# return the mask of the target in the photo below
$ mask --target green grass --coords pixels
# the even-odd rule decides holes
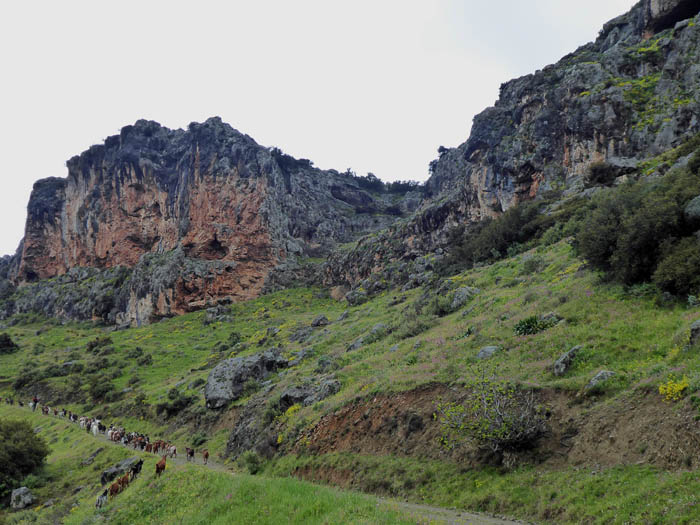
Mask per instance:
[[[493,469],[467,469],[451,463],[384,456],[365,456],[347,453],[336,454],[302,457],[286,456],[269,465],[267,471],[279,475],[293,475],[297,468],[328,469],[352,472],[353,486],[397,498],[406,498],[437,506],[463,508],[486,513],[554,523],[589,523],[593,524],[654,523],[691,524],[700,520],[700,506],[695,495],[700,488],[700,472],[666,472],[646,466],[623,466],[607,469],[568,469],[543,471],[530,466],[506,473]]]
[[[103,522],[100,518],[104,517],[112,524],[154,523],[221,524],[239,523],[272,524],[285,523],[316,524],[335,523],[372,524],[415,523],[397,512],[377,503],[376,499],[356,493],[345,492],[292,479],[281,479],[229,474],[209,471],[203,467],[181,466],[167,469],[159,480],[147,473],[98,513],[90,508],[87,501],[68,517],[64,523],[78,525]]]
[[[28,420],[49,445],[51,452],[43,469],[24,481],[38,500],[35,508],[12,514],[9,523],[53,523],[68,512],[82,497],[91,498],[100,490],[99,478],[102,471],[125,458],[135,455],[134,451],[119,447],[108,446],[103,442],[98,442],[92,435],[63,419],[43,416],[38,412],[33,413],[27,408],[11,407],[2,403],[0,407],[0,418]],[[82,461],[100,448],[104,448],[90,465],[82,465]],[[53,500],[55,504],[46,508],[42,506],[49,500]],[[0,524],[3,516],[0,508]],[[75,494],[77,487],[83,488]]]
[[[61,419],[30,412],[27,408],[11,407],[2,404],[0,408],[0,417],[29,420],[47,440],[52,451],[43,470],[27,479],[37,500],[35,508],[14,513],[0,514],[0,522],[5,518],[8,523],[95,523],[105,521],[117,524],[148,523],[279,523],[282,515],[291,523],[413,523],[399,513],[377,503],[376,499],[365,495],[323,487],[289,478],[281,479],[229,474],[200,466],[169,464],[161,479],[155,479],[154,466],[158,458],[148,454],[141,454],[145,460],[141,476],[123,493],[98,512],[94,507],[95,497],[105,489],[98,484],[101,471],[136,452],[98,441],[90,434]],[[82,465],[81,461],[100,447],[104,448],[91,465]],[[55,503],[47,509],[42,505],[52,499]],[[74,494],[75,487],[83,488]]]
[[[311,348],[314,356],[273,379],[278,391],[315,373],[319,358],[335,360],[342,392],[313,406],[303,408],[287,421],[291,426],[302,419],[308,424],[352,399],[373,393],[399,391],[436,381],[448,383],[463,380],[480,347],[499,344],[506,350],[495,359],[504,376],[543,387],[579,390],[601,367],[615,370],[624,389],[639,383],[661,384],[671,367],[689,375],[692,385],[700,385],[700,351],[683,347],[689,325],[700,315],[700,310],[678,303],[659,308],[656,296],[601,282],[599,276],[585,269],[565,240],[550,247],[535,250],[542,263],[539,272],[523,271],[530,252],[451,277],[455,286],[476,286],[482,292],[458,311],[440,318],[420,313],[408,331],[406,317],[424,290],[387,291],[360,306],[350,308],[347,319],[315,330],[309,342],[289,343],[289,336],[322,312],[333,322],[346,307],[309,289],[288,290],[232,306],[232,322],[203,325],[204,312],[185,315],[141,328],[110,333],[115,351],[107,356],[115,390],[121,391],[135,375],[140,380],[118,402],[91,401],[86,393],[84,403],[66,403],[67,407],[82,413],[107,414],[109,421],[156,435],[166,433],[176,441],[187,444],[194,430],[156,416],[154,408],[175,385],[198,400],[190,411],[206,419],[208,415],[200,389],[187,388],[196,379],[205,380],[211,368],[220,360],[235,354],[230,348],[220,352],[213,349],[235,331],[250,345],[237,356],[253,353],[281,344],[289,359],[301,348]],[[8,331],[23,350],[13,354],[0,356],[0,367],[6,380],[2,395],[10,392],[11,379],[27,361],[41,367],[74,359],[88,364],[96,358],[86,352],[84,345],[105,330],[86,324],[60,326],[47,322],[13,326]],[[519,321],[554,310],[566,320],[535,335],[517,336],[513,330]],[[555,378],[548,367],[560,354],[579,343],[586,346],[565,378]],[[366,337],[376,323],[386,324],[388,332],[355,351],[347,352],[348,344],[360,337]],[[151,366],[139,366],[125,354],[137,346],[154,358]],[[70,389],[70,376],[47,379],[54,389]],[[226,438],[212,435],[216,453],[222,450]],[[270,327],[278,327],[279,333],[258,345]],[[398,295],[406,297],[399,305],[390,306]],[[38,354],[32,353],[38,344],[43,350]],[[84,372],[79,378],[86,390]]]

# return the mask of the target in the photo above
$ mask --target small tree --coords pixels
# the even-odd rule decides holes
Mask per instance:
[[[51,451],[43,438],[35,434],[31,425],[27,421],[11,420],[0,420],[0,479],[0,503],[7,501],[10,491],[16,487],[24,477],[40,468],[43,464],[46,457]]]
[[[465,403],[439,403],[437,412],[443,433],[441,441],[444,446],[452,448],[466,441],[474,444],[480,449],[489,451],[502,458],[504,453],[531,448],[547,430],[546,418],[542,407],[537,401],[535,394],[532,390],[525,390],[510,382],[496,378],[493,372],[486,367],[471,371],[475,377],[469,382],[469,393]]]

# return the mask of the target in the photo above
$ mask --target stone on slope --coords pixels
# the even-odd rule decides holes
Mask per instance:
[[[12,509],[17,510],[23,509],[28,507],[33,504],[35,499],[33,495],[30,490],[26,487],[20,487],[20,488],[13,490],[11,494],[11,505]]]
[[[503,349],[499,346],[487,346],[480,349],[477,355],[477,359],[488,359],[492,357],[497,353]]]
[[[103,471],[100,478],[100,481],[103,486],[109,483],[119,476],[123,476],[126,472],[130,471],[132,467],[138,463],[141,458],[137,456],[125,459],[113,466]]]
[[[214,409],[222,407],[229,402],[237,399],[243,394],[246,381],[250,380],[261,381],[277,370],[288,367],[288,361],[281,356],[278,350],[272,349],[267,351],[249,356],[232,358],[222,361],[210,372],[205,389],[206,407]]]

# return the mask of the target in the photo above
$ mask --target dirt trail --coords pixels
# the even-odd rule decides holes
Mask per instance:
[[[521,521],[513,521],[451,509],[398,501],[376,497],[380,504],[389,509],[400,511],[415,519],[417,524],[482,525],[514,525],[526,523]],[[167,458],[168,463],[178,465],[193,464],[201,468],[207,468],[232,475],[236,475],[232,469],[214,460],[210,457],[207,464],[203,464],[201,455],[198,450],[194,461],[187,461],[185,451],[178,448],[177,456],[173,458]],[[135,452],[131,447],[126,447],[120,443],[110,441],[105,434],[98,434],[94,439],[108,444]],[[157,458],[157,454],[152,457]]]

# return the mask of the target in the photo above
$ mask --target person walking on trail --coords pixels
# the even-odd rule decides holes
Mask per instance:
[[[32,407],[32,411],[35,411],[38,403],[38,399],[36,395],[35,395],[32,400],[33,405]]]

